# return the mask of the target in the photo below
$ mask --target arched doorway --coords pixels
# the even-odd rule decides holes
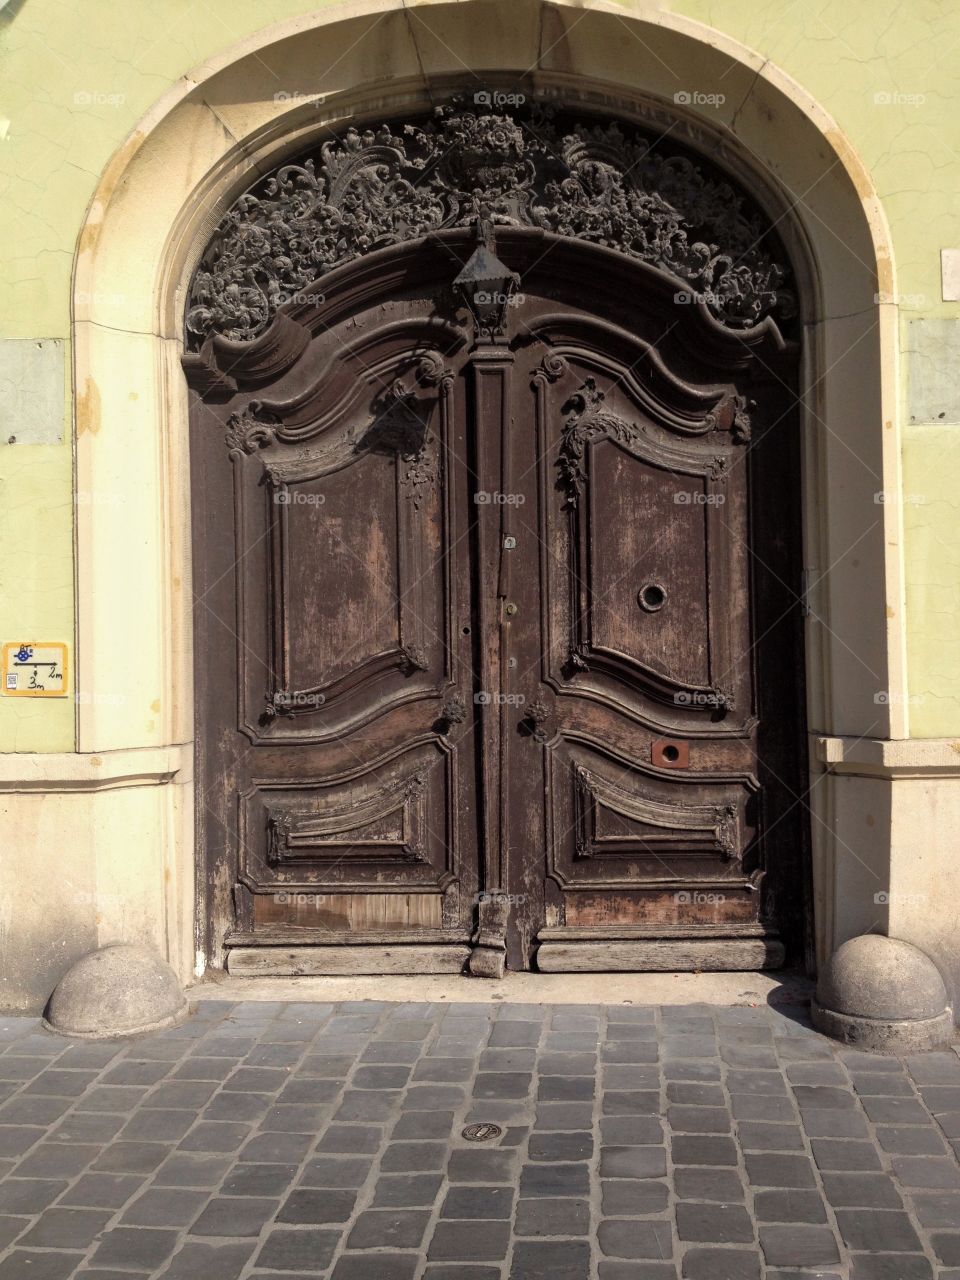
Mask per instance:
[[[506,110],[453,102],[428,116],[346,131],[262,177],[234,202],[203,255],[188,297],[194,568],[199,844],[209,890],[202,907],[208,954],[227,947],[234,972],[353,972],[539,969],[754,968],[802,955],[809,913],[800,607],[801,550],[795,282],[775,229],[742,189],[700,157],[584,109]]]

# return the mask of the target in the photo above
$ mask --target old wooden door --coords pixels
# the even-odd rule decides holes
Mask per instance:
[[[409,157],[390,131],[351,140],[332,172],[322,217],[344,193],[390,221],[383,247],[339,252],[319,286],[286,299],[249,286],[250,261],[287,217],[282,200],[240,203],[194,293],[203,342],[183,360],[191,383],[199,862],[203,948],[237,972],[412,972],[519,969],[748,968],[777,963],[802,944],[805,893],[798,449],[793,392],[796,352],[773,323],[728,326],[663,268],[601,244],[509,195],[489,247],[522,284],[485,327],[453,283],[472,250],[465,191],[503,178],[510,122],[473,149],[443,151],[482,168],[458,179],[457,225],[449,226],[402,173]],[[615,132],[576,135],[567,168],[588,192],[601,161],[583,161],[588,143],[608,158]],[[319,185],[309,166],[265,190],[296,189],[295,229],[307,225],[303,194]],[[400,176],[386,204],[377,185],[392,165]],[[370,165],[356,188],[337,164]],[[284,257],[269,259],[274,274],[288,269],[297,239]],[[419,201],[397,235],[397,206]],[[650,170],[666,182],[689,170]],[[709,214],[722,224],[727,196]]]

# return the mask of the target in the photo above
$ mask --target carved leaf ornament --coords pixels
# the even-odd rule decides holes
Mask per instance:
[[[438,107],[431,119],[361,131],[354,127],[294,163],[285,163],[238,198],[223,217],[192,280],[185,322],[193,347],[215,334],[233,340],[251,340],[264,331],[280,307],[300,300],[330,268],[385,247],[419,239],[435,231],[471,226],[482,216],[495,226],[530,227],[606,246],[670,272],[696,301],[704,301],[718,318],[732,327],[749,327],[771,314],[785,319],[795,312],[788,265],[761,210],[731,183],[683,154],[667,154],[637,131],[615,123],[562,125],[549,111],[529,126],[520,109],[513,114],[480,114],[456,104]]]

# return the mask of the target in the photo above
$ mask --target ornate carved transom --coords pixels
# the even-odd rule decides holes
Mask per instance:
[[[193,346],[214,333],[238,341],[259,336],[282,306],[300,300],[330,268],[373,251],[488,218],[495,226],[532,227],[606,246],[672,273],[695,301],[704,301],[719,319],[734,327],[749,327],[768,315],[789,316],[794,310],[788,263],[760,209],[725,178],[619,124],[564,124],[548,113],[531,123],[522,114],[480,114],[455,104],[437,108],[432,119],[360,131],[354,127],[295,162],[282,165],[239,197],[224,215],[191,283],[186,326]]]

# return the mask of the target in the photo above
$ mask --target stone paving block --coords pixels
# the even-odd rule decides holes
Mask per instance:
[[[731,1129],[731,1116],[725,1109],[715,1106],[695,1106],[673,1105],[667,1108],[667,1122],[672,1130],[683,1133],[720,1134],[728,1134]]]
[[[754,1239],[754,1231],[752,1221],[745,1208],[724,1204],[683,1201],[676,1204],[676,1218],[678,1235],[681,1241],[688,1242],[725,1244],[752,1243]]]
[[[344,1254],[338,1260],[331,1274],[331,1280],[412,1280],[420,1264],[419,1255],[402,1253],[390,1254],[379,1253],[374,1255],[352,1254]]]
[[[663,1075],[666,1080],[672,1081],[720,1082],[721,1078],[721,1068],[719,1062],[687,1061],[679,1061],[667,1062],[663,1065]],[[732,1090],[735,1086],[728,1086]]]
[[[79,1178],[62,1197],[61,1204],[82,1207],[119,1209],[125,1204],[145,1185],[146,1179],[141,1176],[131,1175],[88,1173]],[[0,1203],[5,1188],[9,1188],[13,1183],[0,1184]],[[44,1186],[52,1185],[65,1186],[66,1184],[44,1184]]]
[[[666,1173],[666,1151],[664,1147],[648,1146],[606,1146],[601,1148],[600,1159],[600,1177],[639,1179],[664,1177]]]
[[[921,1252],[921,1242],[906,1212],[868,1209],[837,1209],[836,1214],[837,1225],[845,1245],[852,1251],[876,1251]]]
[[[490,1182],[498,1184],[505,1184],[514,1182],[517,1159],[516,1151],[488,1149],[474,1150],[456,1149],[451,1152],[447,1169],[447,1177],[452,1182],[466,1182],[473,1183]]]
[[[515,1248],[509,1276],[511,1280],[581,1280],[589,1274],[590,1249],[588,1244],[572,1241],[557,1242],[519,1241]]]
[[[14,1249],[0,1263],[0,1280],[23,1280],[27,1277],[31,1280],[69,1280],[77,1274],[77,1269],[85,1256],[78,1252],[50,1252],[20,1249]]]
[[[867,1138],[869,1134],[868,1124],[864,1116],[858,1111],[848,1110],[807,1108],[801,1114],[801,1124],[808,1137],[857,1138]]]
[[[378,1150],[382,1141],[382,1129],[358,1125],[329,1125],[317,1144],[316,1150],[320,1153],[369,1154]]]
[[[14,1172],[17,1177],[30,1178],[42,1178],[75,1177],[101,1155],[101,1146],[91,1144],[57,1144],[49,1142],[43,1142],[33,1147],[17,1164]],[[161,1148],[161,1158],[168,1153],[168,1148]],[[113,1150],[108,1146],[107,1151]]]
[[[737,1138],[743,1151],[799,1151],[804,1149],[803,1137],[799,1126],[795,1124],[785,1124],[754,1121],[739,1122],[737,1129]]]
[[[672,1163],[680,1165],[734,1166],[737,1162],[737,1153],[733,1138],[709,1135],[673,1135],[671,1142]]]
[[[751,1185],[761,1187],[806,1189],[816,1186],[813,1168],[808,1157],[800,1155],[761,1153],[752,1153],[744,1157],[747,1176]]]
[[[869,1119],[876,1124],[922,1124],[929,1123],[929,1114],[917,1098],[872,1097],[862,1097],[861,1103]]]
[[[358,1216],[347,1237],[346,1248],[352,1250],[389,1248],[400,1250],[419,1248],[430,1217],[429,1211],[410,1209],[384,1209],[380,1210],[366,1210]]]
[[[760,1245],[767,1265],[782,1265],[796,1267],[819,1267],[840,1262],[840,1254],[834,1234],[828,1227],[804,1224],[764,1224],[759,1227]]]
[[[7,1178],[0,1182],[0,1213],[25,1213],[28,1217],[44,1212],[45,1208],[63,1193],[68,1184],[59,1179],[45,1178]]]
[[[528,1154],[530,1160],[547,1162],[578,1161],[588,1160],[592,1156],[594,1144],[592,1133],[588,1132],[562,1132],[534,1133],[530,1138]]]
[[[510,1240],[510,1223],[504,1222],[439,1221],[436,1226],[427,1251],[428,1260],[450,1261],[454,1260],[473,1261],[501,1260],[506,1257]]]
[[[798,1223],[821,1224],[827,1221],[826,1207],[820,1192],[808,1190],[785,1189],[759,1191],[754,1198],[754,1210],[758,1223]]]
[[[918,1085],[960,1085],[960,1055],[952,1052],[932,1052],[906,1056],[902,1063]]]
[[[856,1254],[852,1256],[851,1280],[933,1280],[934,1273],[931,1264],[925,1256],[920,1254],[892,1253],[873,1253],[869,1254]],[[947,1273],[939,1272],[939,1280],[946,1280]]]
[[[364,1090],[397,1089],[405,1087],[411,1077],[411,1067],[400,1065],[368,1065],[358,1067],[352,1077],[352,1088]],[[322,1071],[315,1074],[324,1074]]]
[[[728,1248],[691,1248],[684,1253],[682,1263],[682,1275],[685,1280],[759,1280],[761,1272],[761,1254],[755,1250]]]
[[[125,1209],[119,1221],[123,1226],[139,1226],[184,1228],[195,1219],[202,1199],[194,1190],[179,1188],[149,1188]]]
[[[816,1164],[821,1171],[865,1171],[878,1170],[882,1167],[878,1154],[872,1143],[854,1140],[813,1139],[810,1144]]]
[[[878,1209],[903,1209],[903,1201],[893,1179],[887,1173],[823,1173],[822,1180],[825,1196],[834,1207],[860,1207]]]
[[[391,1133],[391,1139],[439,1139],[448,1137],[453,1131],[453,1111],[424,1112],[414,1111],[404,1113],[399,1117]]]
[[[728,1203],[742,1200],[746,1192],[738,1171],[733,1169],[691,1167],[677,1167],[673,1172],[673,1183],[678,1198]]]
[[[46,1210],[31,1229],[18,1240],[19,1246],[25,1248],[42,1248],[87,1250],[113,1215],[110,1211],[76,1208],[62,1208],[58,1206]]]
[[[731,1109],[734,1118],[738,1120],[754,1120],[780,1122],[796,1121],[796,1111],[790,1098],[786,1095],[778,1096],[736,1093],[731,1095]]]
[[[456,1219],[510,1219],[513,1209],[514,1189],[510,1187],[497,1187],[486,1185],[473,1185],[461,1184],[449,1189],[442,1204],[440,1214],[441,1218]]]
[[[524,1098],[530,1093],[532,1082],[532,1073],[498,1071],[478,1074],[474,1083],[473,1096],[478,1099],[515,1099]]]
[[[933,1126],[879,1126],[876,1130],[877,1139],[884,1150],[893,1154],[946,1155],[947,1149],[943,1139]]]
[[[934,1232],[931,1238],[935,1254],[940,1262],[949,1266],[960,1266],[960,1231],[946,1233]]]
[[[950,1192],[937,1192],[933,1193],[915,1193],[910,1196],[916,1214],[921,1224],[926,1227],[955,1227],[960,1221],[960,1193]]]
[[[427,1174],[388,1175],[380,1178],[376,1183],[373,1204],[373,1208],[382,1208],[395,1207],[400,1208],[430,1206],[438,1196],[443,1180],[441,1174]]]
[[[670,1198],[666,1182],[651,1180],[636,1180],[606,1179],[601,1182],[602,1194],[602,1212],[605,1217],[639,1216],[665,1212]]]
[[[901,1075],[874,1073],[850,1073],[853,1086],[860,1098],[874,1098],[879,1097],[915,1099],[916,1095],[912,1083],[908,1077]]]
[[[913,1156],[894,1156],[891,1161],[894,1172],[904,1187],[946,1190],[960,1189],[960,1165],[951,1157]]]
[[[608,1219],[601,1222],[597,1234],[599,1247],[604,1256],[626,1259],[647,1259],[662,1260],[670,1258],[673,1253],[673,1240],[670,1224],[665,1221],[638,1219]]]
[[[264,1269],[273,1267],[286,1272],[302,1269],[313,1274],[328,1266],[340,1237],[339,1231],[316,1228],[299,1228],[275,1227],[269,1233],[255,1256],[255,1266]]]
[[[662,1120],[658,1117],[602,1117],[600,1121],[601,1141],[615,1145],[660,1145],[664,1140]]]
[[[695,1082],[673,1081],[667,1084],[666,1095],[669,1103],[691,1106],[708,1107],[726,1107],[726,1099],[721,1085]]]
[[[486,1266],[465,1266],[440,1264],[426,1267],[423,1280],[500,1280],[501,1271],[499,1266],[490,1267]],[[371,1279],[376,1280],[376,1276]]]
[[[174,1252],[181,1240],[180,1233],[174,1230],[118,1226],[105,1233],[90,1260],[93,1265],[108,1268],[152,1271],[160,1267]]]
[[[198,1236],[214,1236],[220,1238],[258,1236],[264,1224],[275,1216],[280,1201],[276,1198],[254,1197],[215,1197],[204,1207],[190,1228],[190,1234]]]
[[[593,1116],[593,1103],[541,1103],[536,1106],[536,1129],[547,1129],[580,1130],[592,1126]]]
[[[215,1153],[231,1153],[236,1151],[250,1135],[251,1129],[248,1124],[228,1121],[200,1121],[180,1140],[179,1149],[184,1152]]]
[[[421,1172],[437,1170],[442,1168],[447,1159],[448,1151],[446,1143],[432,1142],[393,1142],[386,1150],[381,1162],[381,1171],[392,1173]],[[322,1141],[318,1146],[318,1150],[324,1149]]]
[[[792,1088],[795,1099],[802,1112],[807,1108],[819,1110],[830,1109],[857,1109],[858,1103],[856,1095],[848,1089],[827,1085],[793,1084]]]
[[[586,1197],[589,1193],[589,1167],[585,1164],[566,1163],[568,1164],[528,1164],[522,1168],[520,1180],[520,1196],[525,1198],[530,1197]]]
[[[218,1184],[230,1166],[230,1157],[220,1154],[182,1153],[178,1151],[170,1155],[154,1174],[153,1182],[157,1185],[163,1185],[205,1188],[212,1188]]]

